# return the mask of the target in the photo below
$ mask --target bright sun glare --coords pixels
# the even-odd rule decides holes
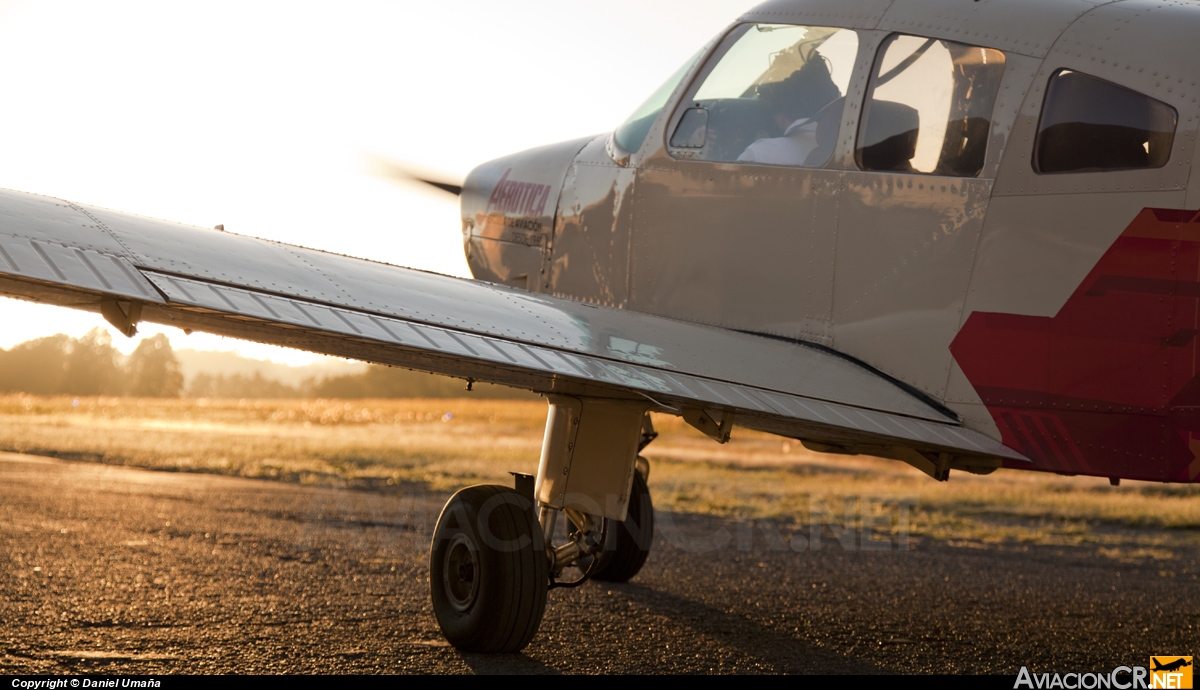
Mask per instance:
[[[455,199],[371,176],[368,168],[372,154],[461,179],[477,163],[525,148],[613,129],[685,58],[756,2],[551,2],[496,3],[474,0],[448,4],[363,1],[336,4],[295,2],[112,2],[0,0],[0,89],[7,103],[0,113],[0,186],[207,227],[222,223],[226,230],[466,277]],[[59,332],[77,336],[105,322],[97,315],[0,299],[0,347]],[[167,333],[175,347],[237,349],[245,355],[304,364],[312,355],[144,324],[142,334]],[[114,343],[127,352],[138,343],[114,334]]]

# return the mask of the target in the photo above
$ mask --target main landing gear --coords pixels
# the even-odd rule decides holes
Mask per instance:
[[[516,474],[516,489],[495,485],[471,486],[454,494],[443,509],[435,529],[430,556],[430,586],[434,613],[447,640],[461,650],[475,652],[518,652],[530,642],[541,622],[549,588],[578,586],[590,579],[623,582],[635,576],[647,559],[653,535],[653,509],[647,484],[649,465],[638,453],[655,437],[644,402],[553,395],[550,399],[547,427],[537,478]]]

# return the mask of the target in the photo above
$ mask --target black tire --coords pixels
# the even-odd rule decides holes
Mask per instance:
[[[474,652],[517,652],[525,647],[537,631],[545,609],[549,574],[543,535],[528,499],[514,490],[503,486],[479,485],[459,490],[445,505],[437,523],[430,552],[430,575],[431,597],[436,618],[446,639],[460,650]]]
[[[598,570],[592,575],[592,579],[610,582],[626,582],[635,576],[646,562],[654,536],[654,513],[648,486],[640,472],[635,472],[626,519],[620,523],[611,522],[605,537],[604,551]]]

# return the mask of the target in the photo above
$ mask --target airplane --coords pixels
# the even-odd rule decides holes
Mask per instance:
[[[1172,662],[1161,664],[1157,657],[1152,657],[1152,671],[1161,672],[1170,672],[1191,666],[1192,664],[1190,657],[1181,657]]]
[[[128,336],[144,321],[218,334],[537,391],[548,399],[547,426],[536,476],[516,475],[513,486],[470,486],[450,497],[436,525],[430,556],[431,599],[442,633],[460,650],[518,652],[536,635],[550,588],[634,577],[646,559],[654,518],[642,451],[655,436],[648,412],[677,415],[720,444],[738,427],[778,434],[825,453],[874,455],[908,463],[941,482],[955,471],[985,475],[1001,468],[1168,482],[1195,482],[1200,475],[1200,180],[1190,177],[1200,96],[1194,32],[1200,7],[1166,0],[771,0],[745,13],[692,57],[614,131],[518,153],[477,166],[464,181],[429,180],[460,199],[463,242],[473,281],[11,191],[0,191],[0,294],[98,312]]]

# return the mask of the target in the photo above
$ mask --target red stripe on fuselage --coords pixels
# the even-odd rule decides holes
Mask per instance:
[[[1200,351],[1200,235],[1200,215],[1195,211],[1144,209],[1109,248],[1054,317],[973,312],[950,346],[954,357],[989,410],[1007,444],[1033,458],[1037,469],[1151,480],[1194,482],[1197,459],[1192,450],[1192,434],[1200,435]]]

